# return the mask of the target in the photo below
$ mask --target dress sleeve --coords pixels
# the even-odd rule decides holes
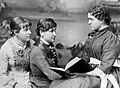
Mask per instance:
[[[9,81],[12,80],[10,76],[9,78],[8,71],[8,64],[9,62],[8,57],[8,53],[10,49],[8,44],[7,46],[5,45],[3,45],[0,50],[0,85],[4,85],[2,86],[8,85]]]
[[[37,50],[37,52],[36,50],[34,54],[34,51],[31,55],[31,59],[34,60],[35,64],[50,80],[52,80],[56,79],[61,78],[61,76],[55,72],[49,69],[51,68],[49,68],[50,66],[47,60],[46,59],[46,58],[42,52],[41,50]]]
[[[113,66],[114,63],[119,54],[120,48],[120,43],[117,37],[118,36],[112,35],[107,38],[106,39],[104,42],[103,47],[103,52],[101,60],[102,60],[100,65],[100,69],[105,73],[108,74]]]

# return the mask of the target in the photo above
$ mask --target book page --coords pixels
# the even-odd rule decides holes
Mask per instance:
[[[50,67],[50,69],[55,70],[65,71],[65,69],[56,67]]]
[[[93,64],[100,64],[102,62],[96,59],[91,57],[90,60],[90,62],[88,63]]]
[[[66,70],[76,63],[80,60],[82,59],[78,57],[76,57],[69,62],[67,64],[65,67],[65,71]]]

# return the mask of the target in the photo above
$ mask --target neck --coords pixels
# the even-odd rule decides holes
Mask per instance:
[[[26,46],[26,42],[24,42],[21,40],[16,36],[14,36],[13,39],[17,45],[22,46],[20,47],[25,47]]]

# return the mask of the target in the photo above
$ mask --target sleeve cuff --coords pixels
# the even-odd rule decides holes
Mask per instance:
[[[101,69],[97,68],[96,67],[93,71],[97,74],[96,75],[100,77],[100,78],[104,78],[106,75]]]
[[[87,73],[88,75],[99,76],[100,78],[104,78],[106,75],[101,69],[97,68],[94,69],[94,70]]]

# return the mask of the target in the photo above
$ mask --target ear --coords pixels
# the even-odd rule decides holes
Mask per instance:
[[[15,35],[18,34],[17,30],[14,30],[14,33]]]
[[[40,30],[40,33],[41,37],[44,36],[44,32]]]
[[[104,19],[103,21],[102,19],[101,24],[105,24]]]

